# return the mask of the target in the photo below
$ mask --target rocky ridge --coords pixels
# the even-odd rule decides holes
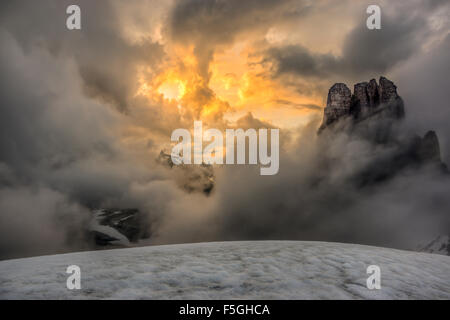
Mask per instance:
[[[448,235],[440,235],[438,236],[425,246],[420,246],[417,251],[422,252],[437,254],[445,255],[450,256],[450,234]]]

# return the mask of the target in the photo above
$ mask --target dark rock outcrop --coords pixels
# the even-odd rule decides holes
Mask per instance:
[[[354,93],[352,101],[353,109],[353,113],[356,114],[362,113],[366,114],[371,108],[375,106],[374,102],[373,101],[373,96],[372,98],[372,102],[370,101],[368,91],[368,87],[369,83],[365,82],[361,83],[355,84],[354,89]]]
[[[378,87],[377,83],[375,79],[371,79],[369,83],[366,89],[367,89],[367,93],[369,101],[369,106],[372,108],[374,108],[380,104],[380,100]]]
[[[440,147],[438,137],[434,131],[428,131],[424,137],[420,141],[420,143],[417,149],[417,155],[420,161],[425,162],[441,162]]]
[[[393,82],[384,77],[380,77],[378,85],[375,79],[369,81],[360,83],[354,85],[354,93],[352,94],[349,88],[344,83],[337,83],[331,87],[328,94],[327,105],[324,111],[324,115],[323,122],[319,130],[319,132],[339,121],[340,119],[347,118],[357,122],[376,115],[386,118],[399,119],[403,118],[404,114],[404,106],[402,98],[397,94],[397,88]]]
[[[405,140],[392,142],[388,140],[387,144],[393,144],[387,148],[388,152],[384,155],[361,170],[354,178],[356,183],[359,187],[371,185],[390,179],[405,169],[418,169],[423,166],[427,166],[434,169],[443,174],[448,174],[448,170],[446,164],[441,161],[441,157],[439,149],[439,143],[436,135],[433,131],[429,131],[424,137],[416,136]]]
[[[431,242],[424,246],[419,246],[418,250],[416,251],[423,252],[437,254],[443,255],[450,256],[450,234],[448,235],[440,235],[431,241]]]
[[[392,81],[391,81],[384,77],[380,77],[379,84],[379,91],[380,99],[381,103],[388,103],[392,101],[394,101],[399,97],[397,93],[397,88]]]
[[[379,158],[363,168],[352,178],[358,186],[371,185],[388,179],[394,176],[404,169],[409,168],[419,168],[425,164],[434,167],[448,174],[447,166],[442,162],[438,137],[434,131],[427,132],[424,137],[417,136],[407,137],[400,135],[396,125],[405,115],[403,99],[397,94],[397,88],[393,82],[384,77],[380,77],[379,84],[373,79],[368,82],[362,82],[354,85],[353,95],[344,83],[337,83],[331,87],[328,94],[327,105],[324,111],[323,123],[319,129],[319,134],[327,132],[331,137],[341,130],[346,130],[353,135],[372,143],[381,150],[386,150],[386,153],[379,153]]]
[[[162,165],[177,170],[174,172],[175,176],[175,180],[179,186],[181,188],[188,192],[202,192],[206,195],[209,195],[212,191],[214,187],[215,183],[214,171],[212,166],[207,164],[195,165],[186,165],[182,164],[177,166],[175,166],[171,158],[171,155],[161,151],[156,161]]]
[[[137,209],[101,209],[93,211],[93,215],[89,230],[96,245],[102,246],[111,245],[126,245],[130,243],[136,242],[141,239],[145,239],[150,237],[150,226],[148,221],[144,215]]]
[[[379,84],[380,82],[379,88],[379,92],[380,100],[381,104],[386,106],[387,109],[391,116],[399,119],[404,117],[404,106],[402,98],[397,94],[397,88],[393,82],[389,80],[384,77],[380,77]]]
[[[350,89],[346,85],[342,83],[337,83],[331,87],[328,94],[327,105],[324,112],[324,125],[327,126],[337,121],[341,118],[350,114],[351,102],[351,97],[352,97]]]

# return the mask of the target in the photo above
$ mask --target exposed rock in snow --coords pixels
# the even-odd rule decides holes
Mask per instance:
[[[140,239],[149,237],[149,227],[145,220],[137,209],[100,209],[93,211],[93,216],[89,226],[89,230],[93,236],[95,243],[100,246],[109,245],[129,246],[130,242],[135,242]]]
[[[4,261],[0,261],[0,299],[194,299],[450,299],[450,257],[391,249],[348,244],[312,242],[277,241],[256,242],[227,242],[161,246],[95,251]],[[78,265],[81,269],[81,290],[67,290],[65,269],[70,265]],[[378,265],[381,270],[381,290],[370,290],[365,286],[368,276],[366,272],[368,265]]]
[[[438,254],[450,256],[450,236],[448,235],[439,235],[439,236],[431,241],[431,242],[424,246],[419,247],[418,251],[423,252]]]

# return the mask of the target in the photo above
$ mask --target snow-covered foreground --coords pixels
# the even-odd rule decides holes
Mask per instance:
[[[228,242],[159,246],[76,253],[4,261],[0,261],[0,299],[6,299],[152,299],[432,299],[450,299],[450,257],[357,245],[333,243],[281,241],[263,241],[259,242]],[[81,290],[67,290],[66,285],[66,268],[70,265],[78,265],[81,269]],[[381,290],[368,290],[366,286],[366,270],[368,265],[378,265],[381,269]]]

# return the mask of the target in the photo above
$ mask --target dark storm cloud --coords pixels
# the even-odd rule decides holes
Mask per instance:
[[[150,185],[154,179],[159,179],[159,185],[171,184],[157,169],[151,170],[134,157],[118,141],[117,130],[125,116],[91,98],[84,96],[82,79],[78,77],[76,60],[54,56],[42,47],[32,47],[27,53],[8,32],[0,29],[0,100],[0,225],[0,259],[30,255],[55,253],[70,250],[78,250],[90,247],[85,234],[90,215],[90,209],[100,207],[137,207],[147,214],[145,202],[157,194],[137,195],[132,191],[134,184],[145,183]]]
[[[406,13],[400,13],[393,16],[383,15],[382,25],[382,29],[374,31],[368,29],[365,25],[365,20],[360,24],[347,36],[343,46],[342,60],[343,66],[349,70],[354,74],[360,74],[365,75],[369,73],[382,74],[400,62],[404,61],[421,50],[420,46],[428,32],[425,20],[423,16],[415,16],[411,17]]]
[[[285,74],[295,74],[307,77],[317,77],[329,75],[329,73],[336,69],[338,65],[338,59],[331,54],[315,54],[302,46],[298,45],[290,45],[286,46],[269,48],[266,52],[266,57],[263,61],[263,63],[269,62],[273,62],[274,64],[272,71],[276,77]]]
[[[288,106],[290,106],[291,108],[302,109],[308,109],[318,111],[322,111],[323,109],[322,107],[314,104],[297,104],[291,101],[280,99],[276,100],[273,102],[275,103]]]
[[[163,56],[163,49],[160,45],[149,40],[138,43],[127,42],[122,36],[119,16],[113,7],[111,1],[91,1],[85,0],[65,1],[42,0],[38,5],[32,1],[20,1],[3,1],[3,9],[0,14],[1,19],[0,26],[10,32],[27,52],[35,45],[45,46],[55,56],[73,57],[77,63],[79,71],[84,82],[86,93],[112,105],[122,111],[127,111],[127,104],[130,97],[135,91],[137,65],[144,63],[148,66],[156,66]],[[66,29],[66,7],[71,4],[78,4],[82,9],[82,30],[71,32]]]
[[[308,12],[313,7],[309,1],[279,0],[250,0],[246,1],[234,0],[216,0],[212,1],[198,0],[178,0],[169,18],[169,33],[174,40],[184,43],[195,44],[195,53],[199,57],[201,73],[206,76],[208,71],[207,67],[217,46],[232,43],[238,35],[261,29],[263,33],[274,23],[283,19],[292,19],[300,17]]]
[[[115,206],[127,205],[125,197],[129,195],[130,185],[137,181],[150,181],[158,172],[146,169],[121,146],[117,139],[117,129],[125,119],[115,110],[126,111],[130,95],[135,93],[136,65],[141,62],[156,63],[162,54],[160,46],[149,41],[131,45],[121,37],[117,19],[109,2],[74,1],[82,7],[82,32],[70,32],[65,28],[66,8],[71,1],[2,1],[0,13],[0,127],[0,209],[1,213],[0,258],[49,253],[72,249],[81,249],[87,246],[84,236],[90,208],[110,205]],[[139,207],[138,199],[132,202]]]
[[[300,45],[290,45],[279,47],[273,47],[266,50],[265,57],[262,63],[273,62],[272,71],[274,76],[280,76],[286,74],[292,74],[307,78],[314,78],[336,76],[345,76],[351,79],[364,77],[375,74],[383,74],[399,63],[406,60],[421,51],[421,45],[427,33],[425,28],[426,22],[422,17],[408,17],[406,13],[393,16],[383,15],[382,30],[370,30],[365,26],[366,20],[362,21],[346,36],[343,46],[341,56],[336,56],[330,53],[326,54],[315,53]]]
[[[69,199],[63,194],[47,188],[15,187],[17,188],[0,188],[0,206],[1,210],[0,221],[0,259],[9,258],[18,258],[31,255],[63,252],[88,248],[84,236],[84,231],[89,222],[90,215],[88,211]]]
[[[217,44],[231,42],[237,34],[250,29],[271,23],[286,9],[286,5],[293,4],[293,0],[251,0],[247,1],[231,0],[217,0],[213,1],[197,0],[178,0],[172,12],[169,23],[171,36],[179,41],[186,42],[194,42],[198,41],[213,44]],[[304,1],[300,1],[296,7],[303,6]],[[304,6],[305,11],[308,6]]]
[[[73,76],[76,72],[76,66],[62,59],[56,60],[45,50],[31,48],[29,54],[25,54],[15,40],[5,30],[0,30],[0,71],[2,75],[0,87],[0,161],[2,170],[0,172],[0,204],[2,233],[0,232],[0,257],[10,257],[25,254],[48,253],[69,248],[68,242],[82,239],[82,232],[88,210],[81,205],[90,200],[99,202],[99,198],[82,197],[90,190],[82,188],[90,184],[88,180],[95,180],[95,172],[89,172],[89,162],[102,159],[115,158],[117,153],[112,136],[108,134],[107,126],[115,123],[114,116],[106,108],[86,99],[81,95]],[[75,181],[84,181],[78,191]],[[108,188],[98,188],[97,192],[105,192]],[[74,245],[79,248],[83,246],[83,242]],[[63,176],[65,181],[57,183]]]

